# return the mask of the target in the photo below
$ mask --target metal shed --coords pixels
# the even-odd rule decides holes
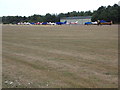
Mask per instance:
[[[93,16],[78,16],[76,17],[64,17],[59,20],[62,22],[67,21],[68,23],[73,22],[79,21],[78,22],[78,24],[84,24],[86,22],[91,22],[91,17]]]

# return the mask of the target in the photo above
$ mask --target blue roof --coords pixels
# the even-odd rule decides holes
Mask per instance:
[[[85,24],[88,24],[86,25],[91,24],[92,24],[92,22],[85,22]]]
[[[101,23],[105,23],[107,21],[101,20],[100,21]]]

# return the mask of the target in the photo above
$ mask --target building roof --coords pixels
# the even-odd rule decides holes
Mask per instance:
[[[78,16],[74,17],[64,17],[60,19],[91,19],[92,16]]]

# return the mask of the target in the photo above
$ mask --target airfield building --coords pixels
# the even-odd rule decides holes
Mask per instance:
[[[64,17],[59,20],[62,22],[67,21],[68,23],[73,22],[79,21],[78,22],[78,24],[84,24],[86,22],[91,22],[91,17],[93,16],[78,16],[76,17]]]

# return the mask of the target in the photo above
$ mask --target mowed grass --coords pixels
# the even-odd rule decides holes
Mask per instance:
[[[67,26],[31,26],[3,25],[3,61],[3,73],[2,77],[3,79],[2,83],[4,88],[9,87],[23,88],[27,87],[28,88],[117,88],[118,86],[118,27],[117,25],[107,26],[85,26],[79,25]]]

